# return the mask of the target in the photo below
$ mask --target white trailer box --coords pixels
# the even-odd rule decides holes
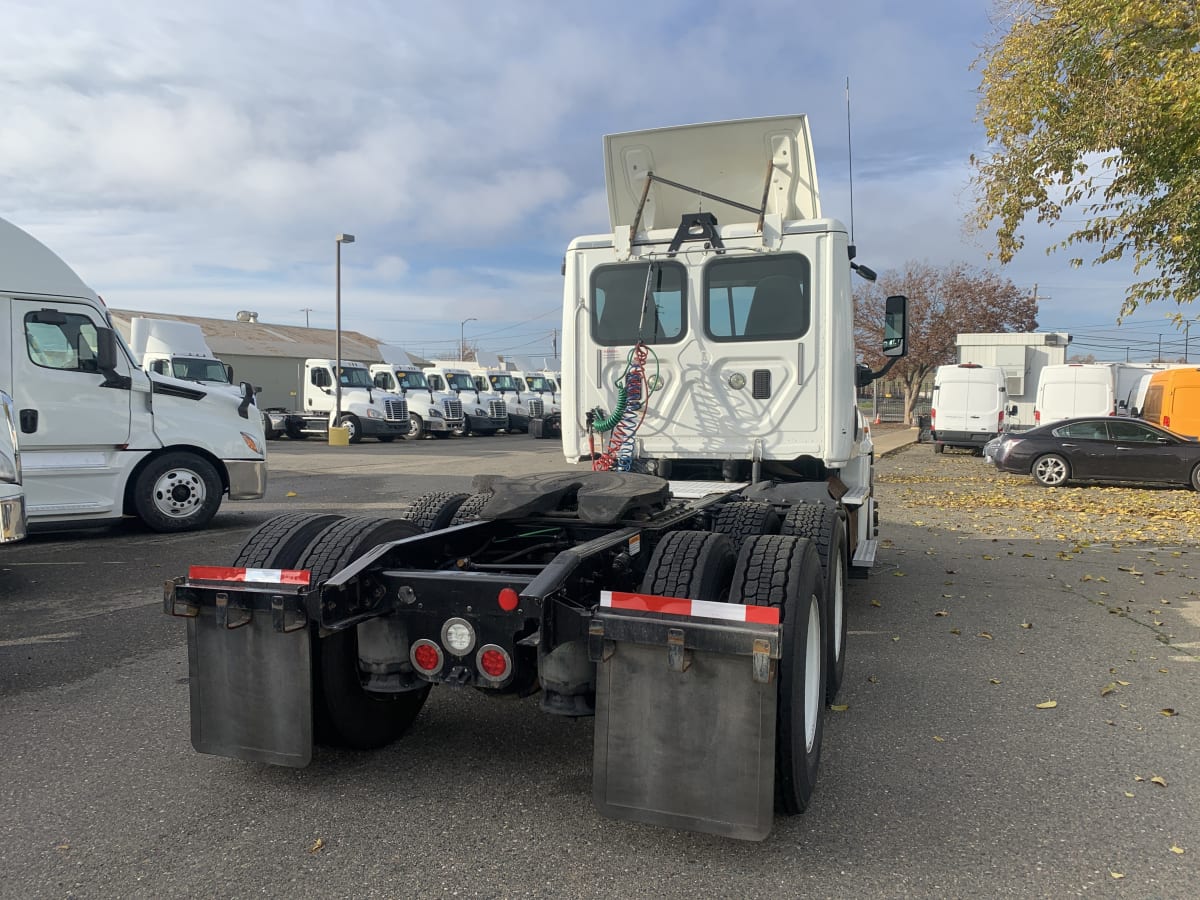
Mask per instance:
[[[68,527],[112,521],[124,515],[136,515],[155,531],[171,532],[203,527],[213,518],[225,494],[232,500],[261,498],[266,487],[266,456],[262,421],[252,405],[253,389],[245,384],[240,398],[226,392],[209,391],[190,381],[144,372],[113,328],[104,304],[60,258],[26,232],[0,219],[0,388],[15,399],[29,524]]]
[[[966,447],[981,453],[983,445],[1003,431],[1006,405],[1006,374],[1003,368],[992,366],[983,366],[971,363],[941,366],[936,370],[931,401],[931,430],[935,452],[942,453],[945,447]]]
[[[1040,376],[1034,415],[1035,427],[1070,418],[1084,416],[1113,415],[1116,407],[1114,373],[1112,364],[1083,364],[1069,363],[1044,367]]]

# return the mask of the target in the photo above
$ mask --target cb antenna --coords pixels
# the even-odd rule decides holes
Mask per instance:
[[[853,165],[851,135],[850,83],[849,77],[847,75],[845,88],[846,98],[847,136],[849,178],[850,237],[850,244],[854,245],[854,211],[853,188]]]

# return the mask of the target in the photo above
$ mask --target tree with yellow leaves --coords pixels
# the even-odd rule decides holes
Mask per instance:
[[[1194,0],[995,0],[998,35],[981,56],[980,112],[991,152],[976,159],[976,204],[971,223],[980,230],[995,226],[999,260],[1007,263],[1025,243],[1021,231],[1028,215],[1051,225],[1061,222],[1068,207],[1084,214],[1081,223],[1048,251],[1092,246],[1095,264],[1131,258],[1137,280],[1127,288],[1121,316],[1154,299],[1188,304],[1200,294],[1200,52],[1200,5]]]

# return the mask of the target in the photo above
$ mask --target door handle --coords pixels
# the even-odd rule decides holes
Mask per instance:
[[[38,427],[38,411],[35,409],[21,409],[18,415],[20,426],[22,433],[31,434],[36,432]]]

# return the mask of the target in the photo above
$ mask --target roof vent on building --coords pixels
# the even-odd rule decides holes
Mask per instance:
[[[259,314],[255,311],[241,310],[236,313],[236,320],[240,322],[257,323]]]

